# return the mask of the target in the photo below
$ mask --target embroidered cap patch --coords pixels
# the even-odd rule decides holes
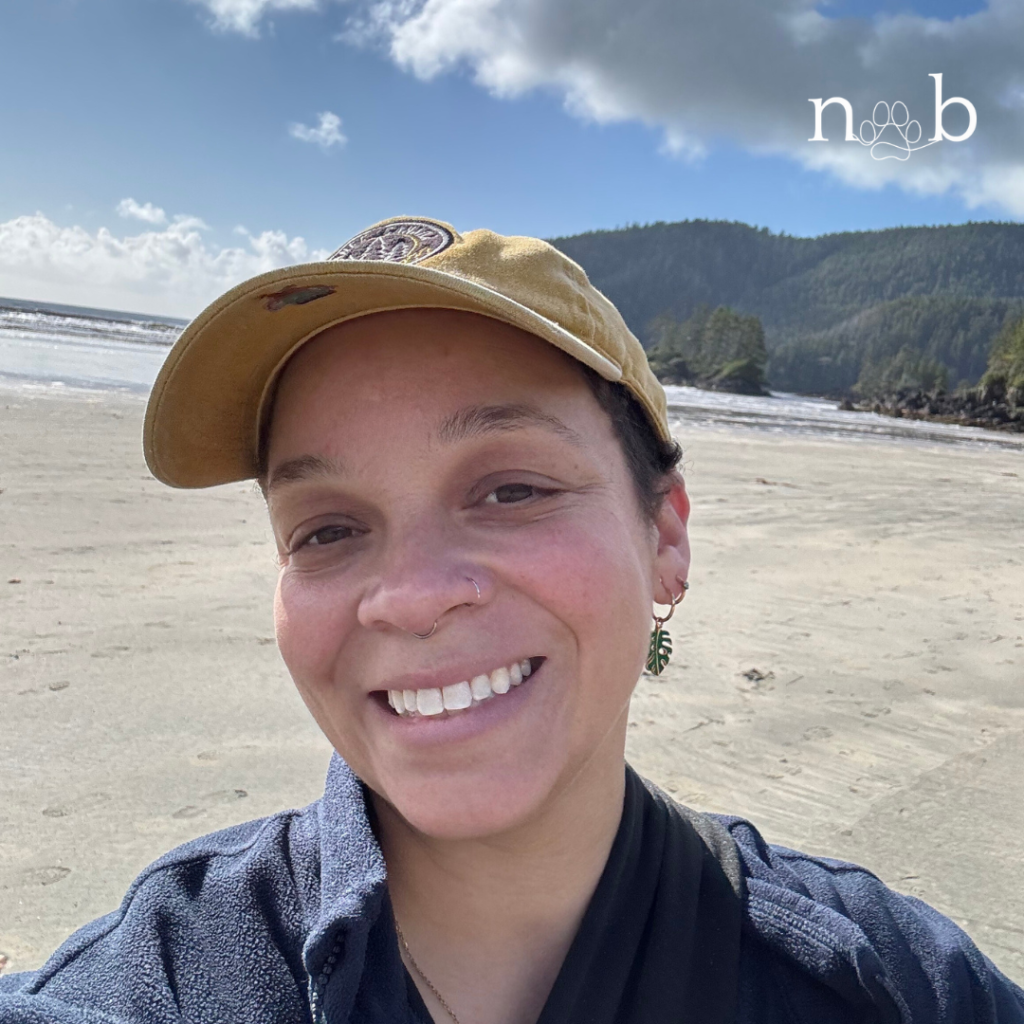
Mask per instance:
[[[409,264],[416,264],[443,251],[454,243],[455,237],[449,229],[438,223],[424,220],[408,219],[393,221],[373,226],[361,232],[348,241],[329,257],[330,261],[341,260],[382,261]]]

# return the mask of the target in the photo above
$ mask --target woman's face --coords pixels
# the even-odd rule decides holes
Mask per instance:
[[[285,370],[276,398],[268,451],[267,497],[281,563],[275,610],[279,648],[301,694],[325,735],[363,781],[421,832],[441,838],[483,837],[526,823],[598,757],[622,758],[628,701],[647,654],[652,599],[668,600],[657,579],[686,578],[685,497],[679,485],[656,526],[643,522],[622,451],[611,426],[574,361],[534,336],[484,317],[452,311],[410,310],[371,315],[329,330],[302,348]],[[441,714],[395,712],[391,700],[429,712],[451,703]],[[516,686],[516,668],[526,660],[533,672]]]

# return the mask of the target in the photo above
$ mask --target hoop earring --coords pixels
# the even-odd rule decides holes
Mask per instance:
[[[668,613],[665,617],[653,616],[655,624],[651,634],[649,649],[646,665],[646,670],[653,675],[660,675],[669,661],[672,653],[672,643],[670,633],[663,627],[671,618],[677,605],[682,601],[689,586],[688,581],[679,581],[682,585],[682,589],[677,597],[672,598],[671,605]]]

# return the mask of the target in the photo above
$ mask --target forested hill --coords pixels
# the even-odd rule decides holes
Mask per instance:
[[[552,239],[555,245],[583,266],[593,282],[613,300],[645,345],[651,341],[651,321],[666,314],[682,322],[701,305],[724,306],[761,317],[770,354],[768,373],[772,386],[813,392],[842,393],[852,388],[866,362],[892,357],[903,348],[922,353],[947,365],[952,383],[977,380],[984,370],[991,341],[1007,319],[1024,313],[1024,224],[980,223],[930,228],[903,228],[799,238],[735,222],[687,221],[666,223]]]

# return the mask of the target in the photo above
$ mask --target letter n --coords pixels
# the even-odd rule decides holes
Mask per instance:
[[[836,96],[831,98],[824,102],[819,98],[807,100],[815,105],[815,135],[807,141],[828,141],[822,134],[822,111],[831,104],[839,104],[845,109],[846,123],[845,141],[859,141],[853,130],[853,113],[851,103],[844,98]]]

